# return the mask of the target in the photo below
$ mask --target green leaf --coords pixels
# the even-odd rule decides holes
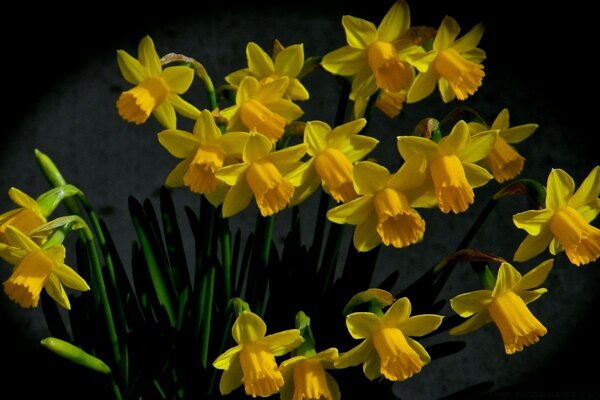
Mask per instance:
[[[177,219],[175,208],[172,197],[169,190],[163,186],[160,191],[160,199],[162,223],[168,259],[171,267],[172,279],[177,293],[181,293],[191,286],[188,267],[187,263],[181,234]]]

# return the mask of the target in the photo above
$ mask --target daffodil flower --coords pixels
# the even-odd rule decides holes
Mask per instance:
[[[394,118],[399,115],[406,101],[407,90],[402,90],[397,92],[393,92],[385,89],[380,89],[380,90],[375,101],[375,107],[379,109],[383,113],[390,118]],[[357,97],[354,101],[352,116],[356,119],[363,117],[365,113],[369,101],[369,97]]]
[[[450,300],[451,307],[458,315],[469,319],[450,331],[450,335],[461,335],[473,332],[489,322],[494,322],[501,334],[506,354],[512,354],[539,341],[539,337],[544,336],[548,331],[530,311],[526,305],[536,300],[543,294],[548,291],[544,288],[532,289],[542,285],[553,266],[553,258],[543,262],[523,276],[509,263],[502,263],[499,269],[496,282],[493,290],[480,290],[459,295]]]
[[[283,97],[290,81],[286,76],[280,77],[262,85],[254,76],[246,76],[241,82],[236,94],[236,104],[221,111],[221,115],[228,120],[227,131],[256,131],[264,135],[274,142],[283,136],[285,125],[297,119],[304,113],[300,107]]]
[[[498,136],[491,151],[485,158],[485,160],[496,180],[501,183],[514,178],[522,171],[525,159],[509,144],[514,144],[519,143],[526,139],[533,134],[539,125],[532,123],[509,127],[509,113],[508,109],[503,109],[498,115],[492,124],[491,128],[479,122],[471,122],[468,124],[471,134],[476,134],[482,131],[489,130],[498,130]]]
[[[358,193],[361,197],[329,210],[327,216],[332,222],[356,225],[353,237],[353,243],[358,251],[368,251],[381,243],[399,248],[405,247],[418,242],[422,239],[425,229],[425,222],[412,206],[416,199],[412,190],[420,186],[425,178],[425,159],[421,154],[408,159],[396,173],[392,174],[384,167],[375,163],[366,161],[357,163],[354,167],[354,182]]]
[[[303,355],[294,357],[281,363],[280,368],[284,381],[284,385],[281,389],[279,397],[283,400],[311,399],[322,400],[340,400],[341,394],[337,382],[330,374],[326,372],[326,369],[333,369],[335,360],[338,359],[338,350],[334,348],[330,348],[321,352],[310,355]]]
[[[401,298],[393,303],[382,317],[370,312],[358,312],[348,315],[346,319],[346,325],[352,337],[356,339],[364,339],[361,343],[350,351],[341,354],[339,359],[335,363],[335,368],[345,368],[363,364],[363,370],[367,378],[371,380],[378,378],[382,375],[390,381],[403,381],[420,372],[423,366],[431,361],[430,356],[420,343],[410,337],[413,336],[423,336],[437,329],[442,322],[443,316],[431,314],[416,315],[411,317],[411,305],[408,298]]]
[[[294,185],[282,175],[299,166],[301,157],[306,153],[306,144],[300,144],[272,152],[273,144],[268,138],[261,134],[255,133],[248,138],[243,150],[242,162],[223,167],[216,172],[216,177],[231,187],[225,196],[222,210],[224,218],[235,215],[247,207],[254,195],[258,207],[262,216],[268,216],[277,213],[288,205],[294,192]]]
[[[321,185],[338,202],[347,202],[357,197],[353,184],[352,175],[352,163],[361,159],[366,155],[377,145],[378,141],[374,138],[357,134],[366,126],[366,120],[362,118],[333,128],[324,122],[318,121],[311,121],[307,123],[304,132],[304,142],[307,146],[307,153],[311,158],[285,177],[298,186],[291,205],[299,204],[309,196]]]
[[[367,98],[376,92],[378,88],[396,92],[409,88],[414,78],[414,67],[407,62],[407,55],[424,52],[421,47],[415,45],[409,40],[403,40],[404,35],[408,32],[410,24],[410,12],[408,6],[404,0],[399,0],[394,3],[377,28],[372,22],[363,19],[347,15],[343,16],[342,20],[348,45],[327,54],[323,58],[321,64],[328,71],[334,74],[353,77],[350,99]]]
[[[474,93],[481,86],[484,75],[482,62],[485,58],[485,52],[476,47],[481,39],[484,29],[482,24],[478,24],[462,37],[456,40],[460,30],[458,23],[451,17],[446,16],[440,26],[433,42],[433,49],[426,53],[409,55],[410,61],[418,69],[419,73],[408,91],[407,102],[414,103],[430,95],[435,88],[436,82],[442,98],[445,103],[449,102],[456,98],[463,100]]]
[[[234,72],[226,76],[225,80],[235,88],[237,89],[244,77],[249,75],[258,79],[261,84],[265,84],[283,76],[288,77],[289,83],[282,98],[301,101],[309,99],[309,93],[297,77],[301,71],[304,63],[304,53],[303,44],[297,44],[286,47],[279,50],[276,55],[272,58],[257,44],[253,42],[249,42],[246,48],[246,52],[248,67]]]
[[[138,60],[123,50],[117,50],[117,61],[122,74],[126,81],[136,86],[131,89],[122,93],[116,103],[120,117],[139,125],[145,122],[151,114],[167,129],[176,129],[176,116],[175,111],[188,118],[195,119],[199,116],[200,112],[197,108],[184,100],[179,96],[188,90],[192,82],[194,75],[194,70],[186,66],[174,66],[163,69],[151,38],[147,36],[140,41],[138,49]]]
[[[285,383],[274,357],[284,355],[300,345],[303,341],[299,329],[292,329],[265,336],[266,332],[266,325],[260,317],[250,311],[242,311],[236,320],[232,329],[232,335],[237,345],[227,350],[213,362],[213,366],[218,369],[224,370],[220,382],[220,391],[222,395],[227,394],[244,384],[246,394],[255,397],[259,396],[266,397],[278,392]]]
[[[531,210],[513,215],[513,221],[517,227],[525,230],[529,234],[518,248],[514,256],[515,261],[526,261],[536,256],[549,246],[550,253],[555,255],[564,250],[571,263],[579,266],[595,261],[600,255],[600,229],[589,224],[600,212],[600,166],[596,166],[585,179],[576,192],[574,180],[562,169],[552,169],[548,177],[547,184],[546,208],[539,210]]]
[[[475,164],[489,153],[496,140],[497,131],[484,131],[472,136],[465,121],[459,121],[448,136],[443,137],[438,144],[432,140],[421,137],[407,136],[399,136],[396,141],[400,155],[406,160],[413,155],[420,153],[424,154],[427,160],[427,177],[420,189],[423,193],[419,197],[420,201],[414,205],[417,207],[432,207],[437,204],[440,210],[445,213],[453,212],[457,213],[465,211],[474,201],[474,195],[473,188],[483,186],[493,177],[486,169]]]
[[[217,206],[221,204],[228,189],[227,185],[217,179],[215,173],[223,166],[237,162],[241,157],[244,146],[251,134],[243,132],[230,132],[223,135],[217,126],[211,113],[207,110],[203,110],[196,122],[192,133],[180,130],[171,129],[162,131],[158,135],[158,140],[173,156],[184,159],[171,171],[166,180],[166,185],[172,187],[187,186],[192,192],[205,195],[211,204]]]
[[[7,243],[6,232],[8,226],[12,226],[22,232],[27,234],[47,222],[46,216],[37,201],[20,190],[13,187],[7,192],[10,198],[19,208],[11,210],[0,215],[0,243]]]
[[[18,229],[12,226],[8,226],[5,233],[8,244],[0,243],[0,257],[10,264],[15,266],[13,272],[3,284],[5,292],[10,299],[24,308],[37,307],[43,287],[51,297],[60,305],[66,309],[70,310],[70,303],[63,285],[78,291],[86,291],[90,289],[86,282],[71,268],[64,264],[65,254],[65,248],[61,245],[55,245],[46,249],[39,246]]]

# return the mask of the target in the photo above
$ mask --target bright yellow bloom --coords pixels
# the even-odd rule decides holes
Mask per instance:
[[[76,290],[85,291],[90,289],[86,282],[71,268],[64,264],[65,254],[65,248],[61,245],[56,245],[46,249],[41,248],[22,232],[13,226],[8,226],[5,233],[7,240],[7,244],[0,243],[0,257],[15,267],[11,275],[3,284],[5,292],[9,298],[24,308],[37,307],[42,288],[46,289],[47,293],[59,304],[66,309],[70,309],[70,303],[65,291],[63,285]]]
[[[412,207],[416,200],[414,189],[419,187],[425,178],[425,169],[426,165],[424,157],[419,154],[406,161],[396,173],[392,174],[384,167],[375,163],[366,161],[357,163],[354,168],[354,182],[358,193],[361,197],[329,210],[327,214],[328,219],[339,224],[343,223],[356,225],[353,237],[353,243],[358,251],[368,251],[381,243],[399,248],[405,247],[418,242],[422,239],[425,229],[425,222],[421,217]]]
[[[307,153],[311,158],[285,177],[298,186],[291,204],[295,205],[300,203],[313,193],[320,185],[338,202],[347,202],[357,197],[353,184],[352,175],[352,163],[361,159],[375,147],[379,141],[371,137],[365,136],[359,134],[366,124],[366,120],[361,118],[341,125],[333,129],[326,123],[319,121],[311,121],[307,123],[304,132],[304,142],[307,146]]]
[[[264,135],[274,142],[281,137],[287,124],[300,117],[303,113],[299,106],[284,98],[289,79],[285,76],[273,80],[267,83],[262,84],[252,76],[246,76],[241,82],[236,95],[236,104],[221,111],[221,115],[228,119],[227,131],[256,131]]]
[[[178,96],[187,91],[191,85],[194,75],[193,69],[185,66],[179,66],[169,67],[163,70],[161,63],[151,38],[147,36],[140,41],[138,49],[138,60],[122,50],[117,50],[117,61],[123,77],[130,83],[136,86],[129,90],[122,93],[116,103],[119,115],[129,122],[140,124],[145,122],[151,114],[165,127],[169,129],[176,129],[176,117],[175,110],[187,118],[196,119],[200,113],[198,109]]]
[[[406,160],[414,154],[423,153],[427,159],[427,176],[420,190],[419,202],[415,203],[415,207],[432,207],[437,204],[440,210],[445,213],[453,212],[457,213],[465,211],[474,201],[474,195],[473,188],[479,187],[487,183],[493,177],[487,170],[475,164],[489,153],[496,140],[497,131],[483,131],[471,137],[467,124],[463,121],[459,121],[448,136],[442,138],[439,143],[422,137],[406,136],[398,136],[397,145],[401,156]]]
[[[450,335],[462,335],[477,330],[490,321],[496,325],[502,337],[506,353],[512,354],[536,342],[547,333],[547,329],[536,319],[526,305],[534,301],[548,291],[544,288],[532,289],[542,285],[553,266],[553,258],[543,262],[523,276],[511,265],[507,263],[502,263],[499,269],[495,286],[493,290],[480,290],[459,295],[450,300],[451,307],[460,317],[470,318],[450,331]]]
[[[509,110],[503,109],[498,115],[492,124],[491,128],[483,124],[475,122],[468,123],[471,134],[476,134],[482,131],[489,130],[498,130],[498,136],[494,145],[490,153],[484,158],[496,180],[501,183],[514,178],[522,171],[525,159],[509,144],[519,143],[533,134],[539,125],[533,123],[509,127]]]
[[[213,362],[213,366],[218,369],[224,370],[220,382],[220,391],[222,395],[227,394],[244,384],[246,395],[266,397],[278,392],[285,382],[274,357],[284,355],[300,345],[303,341],[299,329],[291,329],[266,336],[266,325],[260,317],[253,313],[244,310],[237,318],[232,329],[232,335],[237,345],[227,350]]]
[[[528,234],[515,253],[514,257],[515,261],[526,261],[536,256],[549,246],[551,254],[555,255],[564,249],[570,262],[578,266],[595,261],[600,255],[600,229],[589,224],[600,212],[600,166],[596,166],[585,179],[576,192],[574,180],[564,171],[560,169],[552,169],[548,177],[547,185],[546,208],[539,210],[531,210],[513,215],[513,221],[517,227],[525,230]]]
[[[297,356],[285,361],[279,366],[284,380],[284,385],[281,389],[280,396],[281,400],[339,400],[341,396],[338,384],[332,376],[324,370],[334,368],[334,362],[338,357],[338,349],[331,348],[310,356],[305,355]]]
[[[216,172],[216,177],[232,187],[225,196],[223,204],[223,216],[228,217],[238,213],[247,207],[254,195],[258,207],[262,216],[268,216],[277,213],[288,205],[294,192],[294,185],[287,179],[283,175],[300,165],[300,159],[306,152],[306,144],[292,146],[271,153],[273,146],[271,141],[261,134],[254,133],[248,139],[243,149],[242,162],[223,167]]]
[[[451,102],[455,97],[460,100],[464,100],[475,92],[481,85],[484,75],[482,62],[485,58],[485,52],[477,47],[484,30],[482,23],[477,25],[461,38],[456,40],[461,28],[453,18],[446,16],[442,22],[435,37],[432,50],[423,54],[414,54],[409,57],[419,72],[408,92],[407,103],[414,103],[430,95],[433,91],[437,82],[438,88],[444,102]]]
[[[413,44],[409,39],[404,40],[404,35],[408,32],[410,24],[410,12],[408,6],[404,0],[399,0],[394,3],[377,28],[373,23],[360,18],[347,15],[342,18],[348,45],[327,54],[323,58],[321,64],[328,71],[337,75],[354,76],[352,84],[351,99],[368,98],[379,89],[384,89],[394,92],[408,89],[414,79],[414,68],[407,61],[407,55],[423,52],[422,48]]]
[[[8,226],[12,226],[22,232],[28,234],[35,229],[47,222],[46,216],[36,200],[32,198],[17,188],[11,187],[8,192],[10,198],[19,208],[0,214],[0,243],[7,243],[6,231]]]
[[[392,304],[382,317],[370,312],[356,312],[347,316],[346,323],[351,336],[356,339],[364,339],[360,344],[348,352],[341,354],[339,359],[335,363],[335,368],[345,368],[363,364],[363,370],[367,378],[371,380],[378,378],[382,375],[390,381],[403,381],[420,372],[423,366],[431,361],[426,349],[410,336],[420,337],[437,329],[442,322],[443,316],[431,314],[425,314],[410,317],[411,305],[408,298],[401,298]]]
[[[252,76],[259,80],[262,85],[284,76],[288,77],[289,82],[284,94],[283,98],[294,100],[307,100],[309,97],[309,93],[297,77],[301,71],[304,64],[304,55],[303,44],[292,45],[282,49],[272,58],[257,44],[253,42],[249,42],[246,48],[246,52],[248,67],[234,72],[226,76],[224,79],[236,89],[240,86],[241,81],[247,76]]]
[[[180,130],[170,129],[158,133],[158,140],[173,156],[183,159],[168,176],[166,180],[166,185],[172,187],[186,186],[193,192],[205,195],[208,200],[215,206],[220,205],[223,201],[228,188],[225,184],[217,179],[215,173],[225,165],[231,164],[240,159],[245,144],[251,134],[240,132],[231,132],[223,135],[217,126],[211,113],[207,110],[203,110],[195,124],[192,133]]]

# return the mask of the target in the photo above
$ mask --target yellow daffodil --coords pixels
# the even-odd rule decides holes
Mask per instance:
[[[423,52],[422,48],[413,44],[410,40],[403,40],[404,35],[408,32],[410,24],[410,9],[404,0],[395,1],[377,28],[373,23],[363,19],[347,15],[343,16],[342,20],[348,45],[327,54],[323,58],[321,64],[328,71],[334,74],[354,77],[352,82],[351,99],[368,98],[379,88],[395,92],[408,89],[414,79],[414,69],[407,61],[407,55]]]
[[[485,52],[476,47],[481,39],[484,29],[482,24],[478,24],[462,37],[456,40],[461,28],[453,18],[446,16],[440,26],[433,42],[433,49],[426,53],[409,55],[410,59],[419,72],[408,92],[407,103],[414,103],[430,95],[435,88],[436,82],[444,102],[451,102],[455,97],[460,100],[464,100],[471,95],[481,86],[484,75],[482,62],[485,58]]]
[[[47,249],[41,248],[22,232],[13,226],[7,226],[6,231],[7,244],[0,243],[0,257],[15,267],[11,275],[3,284],[5,292],[9,298],[24,308],[37,307],[42,287],[59,304],[66,309],[70,309],[70,302],[62,285],[78,291],[86,291],[90,289],[86,282],[71,268],[64,264],[65,254],[65,248],[61,245],[55,245]]]
[[[354,181],[358,194],[363,195],[345,204],[336,207],[328,211],[327,216],[331,221],[340,224],[344,223],[356,225],[353,237],[353,243],[358,251],[368,251],[381,243],[399,248],[405,247],[418,242],[422,239],[425,229],[425,222],[421,217],[412,207],[415,200],[412,190],[420,186],[425,178],[425,158],[421,155],[416,155],[411,158],[394,174],[390,174],[386,168],[375,163],[366,161],[357,163],[354,168]]]
[[[471,134],[476,134],[482,131],[489,130],[498,130],[498,136],[491,151],[485,158],[485,160],[496,180],[501,183],[514,178],[522,171],[524,164],[525,158],[520,155],[510,144],[520,143],[534,133],[539,125],[533,123],[509,127],[509,110],[503,109],[498,115],[492,124],[491,128],[481,123],[475,122],[468,123]]]
[[[375,147],[379,140],[358,134],[366,124],[366,120],[362,118],[339,126],[333,129],[326,123],[319,121],[311,121],[307,123],[304,132],[304,142],[307,146],[307,153],[311,158],[285,177],[298,186],[291,204],[295,205],[303,201],[315,191],[322,184],[324,188],[337,202],[346,202],[356,198],[357,194],[354,189],[352,177],[352,163],[361,159]]]
[[[564,171],[560,169],[552,169],[548,177],[547,184],[546,208],[539,210],[531,210],[513,215],[513,221],[517,227],[525,230],[529,234],[518,248],[514,256],[515,261],[526,261],[539,254],[549,246],[550,253],[554,255],[564,250],[571,263],[579,266],[595,261],[600,255],[600,229],[589,224],[600,212],[600,166],[596,166],[585,179],[576,192],[574,180]]]
[[[303,113],[299,106],[284,98],[289,81],[286,75],[261,85],[259,81],[253,76],[246,76],[241,82],[236,95],[236,104],[221,111],[221,115],[228,119],[227,131],[243,131],[247,130],[259,132],[274,142],[281,137],[287,124],[300,117]]]
[[[442,138],[439,143],[422,137],[406,136],[398,136],[397,145],[401,156],[406,160],[414,154],[423,153],[427,159],[427,176],[420,190],[423,192],[415,206],[420,207],[432,207],[437,204],[440,210],[445,213],[453,212],[457,213],[465,211],[474,201],[474,195],[473,188],[480,187],[489,181],[493,177],[487,170],[475,164],[489,153],[496,140],[497,131],[484,131],[472,136],[465,121],[459,121],[448,136]]]
[[[215,207],[222,203],[228,187],[216,178],[215,173],[223,166],[237,162],[241,157],[244,145],[250,136],[250,133],[238,132],[231,132],[223,135],[217,126],[211,113],[207,110],[203,110],[195,124],[192,133],[180,130],[171,129],[162,131],[158,135],[158,140],[173,156],[183,159],[168,176],[166,180],[166,185],[172,187],[187,186],[192,192],[204,195]]]
[[[129,122],[140,124],[145,122],[151,114],[165,127],[171,129],[176,128],[176,116],[175,111],[188,118],[195,119],[199,116],[200,112],[197,108],[182,99],[179,95],[187,91],[191,85],[194,75],[194,70],[186,66],[174,66],[163,69],[151,38],[147,36],[140,41],[138,49],[138,60],[123,50],[117,50],[117,61],[123,77],[130,83],[136,86],[129,90],[122,93],[116,103],[120,116]]]
[[[413,336],[423,336],[437,329],[442,322],[443,316],[431,314],[411,316],[411,305],[408,298],[401,298],[393,303],[382,317],[370,312],[358,312],[348,315],[346,319],[347,328],[354,339],[364,339],[360,344],[348,352],[341,354],[339,359],[335,363],[335,368],[343,368],[363,364],[363,370],[367,378],[372,380],[382,375],[390,381],[403,381],[420,372],[423,366],[431,361],[427,352],[420,343],[410,337]]]
[[[297,77],[301,71],[304,63],[304,53],[303,44],[295,44],[279,50],[276,55],[272,58],[257,44],[253,42],[249,42],[246,48],[246,52],[248,67],[234,72],[226,76],[225,80],[235,88],[237,89],[244,77],[249,75],[254,77],[259,80],[262,85],[284,76],[288,77],[289,81],[288,85],[283,96],[286,99],[303,101],[309,99],[309,93]]]
[[[213,362],[213,366],[218,369],[224,370],[220,382],[220,391],[222,395],[227,394],[244,384],[246,394],[255,397],[259,396],[266,397],[278,392],[285,383],[274,357],[284,355],[300,345],[303,341],[299,329],[292,329],[265,336],[266,332],[266,325],[260,317],[250,311],[243,311],[236,320],[232,329],[232,335],[237,345],[227,350]]]
[[[300,165],[299,159],[306,153],[306,144],[300,144],[272,152],[273,145],[271,141],[261,134],[255,133],[248,138],[243,150],[242,162],[223,167],[216,172],[216,177],[232,187],[225,196],[222,212],[224,217],[228,217],[238,213],[247,207],[254,195],[258,207],[262,216],[268,216],[277,213],[288,205],[294,192],[294,185],[287,179],[283,175]]]
[[[0,214],[0,243],[7,243],[6,232],[8,226],[12,226],[22,232],[28,234],[35,229],[47,222],[46,216],[36,200],[32,198],[17,188],[11,187],[8,192],[10,198],[19,208]]]
[[[281,400],[297,400],[301,399],[308,400],[339,400],[341,396],[338,384],[332,376],[324,370],[334,368],[334,362],[338,357],[338,350],[333,347],[324,351],[311,355],[304,355],[294,357],[281,363],[280,368],[284,381],[284,385],[281,389],[280,396]]]
[[[543,294],[548,291],[544,288],[532,289],[542,285],[553,266],[553,259],[548,259],[523,276],[509,263],[502,263],[499,269],[495,286],[493,290],[480,290],[459,295],[450,300],[450,304],[454,311],[462,317],[470,318],[450,331],[450,335],[462,335],[477,330],[490,321],[496,325],[502,337],[506,354],[512,354],[539,341],[539,337],[544,336],[548,330],[536,319],[526,305],[536,300]]]
[[[385,89],[380,89],[375,102],[375,107],[378,109],[390,118],[394,118],[400,114],[406,100],[407,90],[402,90],[397,92],[393,92]],[[352,116],[356,119],[360,118],[364,116],[369,99],[368,97],[359,97],[354,100],[353,112]]]

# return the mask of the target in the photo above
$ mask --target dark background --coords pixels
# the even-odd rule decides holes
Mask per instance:
[[[253,40],[268,51],[275,37],[286,45],[304,42],[306,56],[320,55],[345,44],[340,20],[344,13],[379,22],[392,2],[310,2],[231,2],[209,5],[170,2],[158,8],[97,3],[80,9],[46,5],[33,12],[23,3],[6,17],[17,23],[0,25],[3,57],[4,128],[0,138],[0,194],[14,185],[35,196],[48,188],[35,164],[33,149],[38,147],[53,157],[69,181],[84,190],[109,224],[126,259],[133,236],[127,211],[127,196],[156,199],[156,191],[176,161],[153,138],[161,128],[154,120],[138,128],[119,119],[113,104],[119,93],[129,87],[119,74],[114,52],[121,47],[135,56],[138,42],[147,33],[154,38],[160,56],[174,50],[195,58],[204,64],[218,86],[226,73],[245,66],[244,46]],[[527,159],[525,174],[544,183],[551,167],[565,168],[579,184],[598,161],[595,145],[598,83],[597,68],[591,59],[598,33],[592,11],[581,2],[541,7],[515,0],[483,2],[471,1],[410,1],[413,25],[438,26],[445,14],[455,17],[465,32],[478,22],[484,22],[487,28],[480,46],[487,51],[484,85],[468,103],[491,121],[502,108],[509,107],[513,124],[538,122],[541,129],[518,148]],[[426,399],[439,397],[484,380],[493,380],[506,396],[527,396],[573,398],[595,398],[597,368],[583,366],[594,365],[600,354],[592,321],[598,310],[599,263],[576,269],[560,254],[547,284],[550,292],[531,307],[550,332],[538,344],[512,357],[504,356],[499,336],[491,325],[466,337],[467,350],[435,362],[414,378],[397,386],[402,398]],[[94,383],[94,376],[47,353],[35,343],[47,334],[40,310],[21,310],[2,296],[0,303],[0,351],[5,369],[0,382],[23,391],[25,399],[41,393],[88,399],[89,394],[78,390]],[[438,212],[423,210],[428,226],[424,242],[405,251],[383,250],[378,267],[382,276],[394,269],[402,270],[398,288],[403,288],[439,259],[452,251],[497,184],[476,191],[478,202],[465,215],[439,217]],[[393,137],[408,132],[425,115],[441,118],[457,104],[441,105],[437,92],[430,99],[407,108],[402,116],[390,122],[377,113],[371,127],[382,143],[376,156],[383,161],[397,157]],[[509,258],[524,234],[511,225],[510,216],[529,207],[519,199],[502,204],[491,216],[473,246]],[[304,120],[319,119],[332,123],[337,99],[335,81],[319,71],[305,81],[313,99],[302,105],[306,112]],[[446,296],[477,289],[477,283],[466,268],[453,275]],[[204,106],[201,87],[196,82],[187,97]],[[251,209],[237,217],[241,226],[254,219]],[[176,198],[185,205],[194,202],[194,198],[180,191]],[[547,257],[547,253],[522,266],[525,272]],[[10,203],[2,194],[0,211],[10,209]],[[3,265],[2,278],[8,277],[9,269]]]

